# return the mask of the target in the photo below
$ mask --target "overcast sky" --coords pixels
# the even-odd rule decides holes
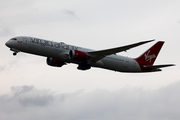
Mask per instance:
[[[180,96],[179,92],[180,88],[180,59],[179,55],[180,47],[180,0],[149,0],[145,1],[141,0],[129,0],[125,1],[119,0],[93,0],[89,1],[77,0],[76,1],[70,0],[62,1],[64,0],[15,0],[0,0],[0,49],[1,53],[0,66],[0,119],[5,120],[29,120],[35,119],[54,120],[58,119],[81,120],[123,119],[132,120],[179,120],[180,102],[179,103]],[[46,59],[47,58],[19,52],[17,56],[13,56],[9,48],[5,46],[5,42],[15,36],[29,36],[56,41],[97,50],[99,50],[126,45],[145,40],[156,39],[156,41],[118,54],[134,58],[140,55],[159,40],[166,41],[155,63],[156,64],[167,64],[171,63],[177,65],[174,67],[164,68],[162,72],[139,74],[115,72],[97,68],[92,68],[86,71],[81,71],[77,70],[77,65],[71,64],[58,68],[51,67],[46,64]]]

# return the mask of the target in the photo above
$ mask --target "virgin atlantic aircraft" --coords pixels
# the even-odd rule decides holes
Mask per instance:
[[[161,68],[165,67],[174,66],[173,64],[159,65],[153,65],[158,55],[160,50],[164,43],[163,41],[159,41],[149,49],[137,58],[131,58],[118,55],[116,55],[116,53],[126,51],[132,48],[154,41],[155,40],[150,40],[124,46],[110,49],[100,50],[95,51],[95,50],[88,49],[71,45],[66,44],[62,42],[55,42],[41,39],[32,37],[27,37],[22,36],[18,37],[15,37],[11,39],[5,43],[10,49],[10,50],[14,51],[13,55],[15,55],[20,52],[24,52],[28,53],[42,56],[47,57],[47,64],[51,66],[58,67],[62,67],[62,66],[67,64],[68,63],[73,63],[78,65],[77,69],[82,70],[87,70],[93,67],[103,68],[106,69],[121,72],[130,72],[134,73],[141,72],[150,72],[161,71],[160,67]]]

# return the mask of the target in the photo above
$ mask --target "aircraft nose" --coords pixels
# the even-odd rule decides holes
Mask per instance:
[[[5,44],[7,47],[12,48],[14,46],[14,42],[11,40],[7,41]]]
[[[14,47],[14,45],[16,45],[17,38],[13,38],[9,40],[5,43],[6,46],[10,48]]]
[[[10,43],[9,42],[11,41],[8,41],[4,44],[8,47],[10,47]]]

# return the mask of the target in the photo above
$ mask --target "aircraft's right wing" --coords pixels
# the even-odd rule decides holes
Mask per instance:
[[[87,52],[90,57],[91,57],[90,61],[93,62],[95,62],[99,60],[108,55],[114,54],[120,52],[125,51],[130,49],[144,44],[150,42],[155,41],[153,40],[147,40],[149,41],[145,41],[132,44],[120,47],[114,48],[103,50],[88,52]]]

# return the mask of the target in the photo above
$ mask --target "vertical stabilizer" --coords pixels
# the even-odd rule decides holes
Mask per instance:
[[[164,43],[164,41],[160,41],[158,42],[149,49],[139,57],[135,59],[139,64],[140,66],[144,66],[144,65],[148,66],[152,66],[154,63],[159,53],[159,52],[161,49]]]

